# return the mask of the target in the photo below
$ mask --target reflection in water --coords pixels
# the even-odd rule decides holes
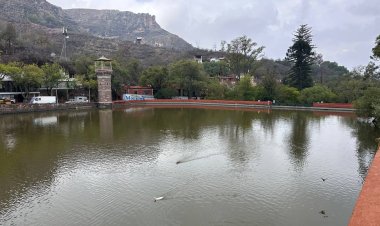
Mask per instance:
[[[192,109],[166,109],[144,108],[139,110],[119,111],[83,111],[52,113],[26,114],[13,116],[1,116],[0,121],[0,225],[53,225],[124,225],[126,221],[131,225],[327,225],[346,225],[360,188],[357,181],[365,176],[370,162],[376,150],[375,138],[380,136],[380,132],[374,128],[357,122],[355,118],[336,115],[286,111],[259,112],[247,111]],[[153,197],[165,196],[166,202],[153,203]],[[324,219],[319,212],[324,209],[330,217]],[[323,182],[320,178],[328,174],[328,180]],[[178,161],[185,164],[174,164]]]
[[[100,134],[101,140],[104,142],[109,142],[113,140],[113,111],[109,109],[107,110],[100,110],[99,112],[99,116]]]
[[[378,145],[375,139],[380,137],[380,130],[371,125],[372,124],[362,122],[357,120],[351,120],[348,118],[344,118],[343,122],[352,128],[352,133],[354,137],[357,137],[356,143],[356,147],[357,157],[359,168],[358,170],[362,178],[363,183],[366,176],[371,162],[376,152]]]
[[[293,114],[292,121],[291,125],[292,123],[291,131],[289,135],[288,142],[290,153],[291,158],[295,165],[298,169],[302,169],[302,168],[306,161],[306,158],[308,154],[309,143],[308,130],[307,125],[308,127],[308,121],[309,121],[305,114],[305,112],[296,112]]]
[[[36,125],[43,126],[47,126],[56,125],[58,122],[58,120],[57,116],[53,116],[49,117],[45,117],[37,118],[33,119],[33,123]]]

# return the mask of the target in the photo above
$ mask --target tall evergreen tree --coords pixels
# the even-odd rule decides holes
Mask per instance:
[[[300,26],[297,30],[294,38],[293,39],[293,45],[289,47],[286,56],[286,60],[292,63],[292,67],[290,71],[288,76],[285,78],[284,83],[300,90],[313,86],[313,80],[311,74],[312,71],[311,66],[313,62],[315,54],[313,50],[315,48],[312,42],[311,28],[306,24]]]
[[[375,59],[376,59],[380,60],[380,35],[379,35],[376,40],[375,42],[375,46],[372,50],[373,54],[372,58]]]

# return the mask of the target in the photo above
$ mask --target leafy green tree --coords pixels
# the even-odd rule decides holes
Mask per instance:
[[[74,60],[75,75],[76,74],[81,75],[87,74],[92,72],[92,68],[94,64],[94,58],[87,56],[82,55],[78,57]]]
[[[142,76],[140,78],[140,84],[144,86],[150,86],[155,90],[153,91],[157,92],[163,88],[168,86],[169,77],[169,73],[167,68],[162,66],[152,66],[154,67],[150,67],[142,72]]]
[[[193,61],[186,61],[182,60],[175,63],[170,66],[169,72],[170,82],[175,88],[180,90],[182,97],[185,93],[190,98],[195,95],[196,96],[200,96],[202,92],[206,86],[206,76],[201,65]]]
[[[132,59],[127,65],[126,67],[130,81],[129,80],[129,85],[138,85],[140,76],[143,70],[138,60],[134,59]]]
[[[203,63],[203,66],[205,71],[208,75],[212,77],[221,76],[225,76],[229,73],[229,69],[227,63],[223,61],[218,61],[220,62],[207,62]]]
[[[177,91],[173,88],[171,87],[161,88],[155,95],[155,98],[160,99],[171,99],[171,98],[176,96],[177,95]]]
[[[128,84],[130,84],[130,78],[127,67],[121,64],[117,61],[113,61],[112,63],[113,71],[111,79],[111,87],[114,95],[121,96],[124,92],[124,86]]]
[[[98,85],[97,83],[97,79],[95,73],[88,73],[90,74],[80,75],[76,75],[74,76],[77,82],[77,86],[82,87],[86,89],[87,89],[88,93],[89,101],[92,101],[90,100],[95,98],[91,98],[91,91],[96,89]]]
[[[227,89],[229,89],[224,85],[220,84],[220,82],[216,79],[210,79],[207,84],[206,93],[206,99],[221,100],[226,98]]]
[[[373,122],[376,126],[380,127],[380,88],[378,87],[370,87],[365,91],[363,96],[358,99],[354,104],[355,107],[359,116],[367,117],[371,117],[373,118]]]
[[[277,95],[277,87],[278,85],[276,79],[271,75],[266,75],[263,79],[261,83],[261,85],[263,88],[263,92],[261,98],[260,96],[260,100],[267,100],[271,101],[275,99]]]
[[[43,71],[43,80],[42,85],[46,88],[48,95],[51,95],[52,90],[54,87],[58,87],[58,84],[59,80],[63,78],[63,70],[61,66],[59,64],[55,63],[53,64],[44,64],[41,68]]]
[[[336,100],[336,94],[334,94],[331,90],[324,86],[318,85],[316,85],[316,86],[304,89],[300,92],[300,96],[299,98],[301,103],[303,103],[309,105],[315,102],[332,102]]]
[[[21,73],[10,74],[15,83],[25,94],[23,94],[24,98],[28,99],[29,95],[29,92],[37,89],[42,86],[43,81],[44,71],[41,69],[36,65],[32,64],[33,65],[26,65],[22,66],[21,71]],[[14,68],[14,70],[18,72],[18,69]]]
[[[286,55],[286,59],[293,64],[288,76],[285,78],[284,83],[300,90],[313,86],[313,80],[311,76],[311,66],[313,63],[315,52],[312,50],[315,48],[312,43],[311,28],[306,25],[301,25],[297,30],[295,36],[293,40],[293,44],[288,50]]]
[[[372,58],[375,59],[376,59],[380,60],[380,34],[376,39],[375,43],[375,47],[372,50],[373,54]]]
[[[347,103],[351,103],[359,98],[364,95],[365,90],[371,86],[373,85],[369,82],[361,79],[347,79],[339,81],[334,87],[333,85],[332,89],[337,95],[337,100],[338,102]]]
[[[246,100],[246,101],[255,99],[255,90],[253,86],[252,85],[250,76],[247,75],[241,78],[241,79],[235,87],[226,94],[227,99],[240,100]]]
[[[249,74],[254,67],[254,65],[260,56],[265,47],[259,45],[251,39],[246,36],[242,36],[237,38],[233,40],[227,45],[226,42],[222,42],[222,51],[225,51],[227,55],[226,59],[232,73],[233,73],[240,79],[241,74]]]
[[[365,67],[364,76],[363,80],[379,80],[380,78],[380,73],[379,66],[378,66],[373,62],[369,62],[367,66]]]

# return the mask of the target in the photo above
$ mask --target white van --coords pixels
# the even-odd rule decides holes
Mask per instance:
[[[64,103],[87,103],[89,102],[87,97],[83,96],[75,96],[74,99],[71,99],[68,101]]]
[[[32,97],[31,101],[29,102],[32,104],[55,104],[56,102],[56,97],[54,96],[35,96],[37,97]]]

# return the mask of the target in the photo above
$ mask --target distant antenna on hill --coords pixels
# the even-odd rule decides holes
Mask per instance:
[[[68,32],[67,28],[63,27],[62,30],[62,34],[64,38],[63,43],[62,52],[61,50],[60,60],[62,60],[66,61],[67,59],[67,39],[69,39]]]

